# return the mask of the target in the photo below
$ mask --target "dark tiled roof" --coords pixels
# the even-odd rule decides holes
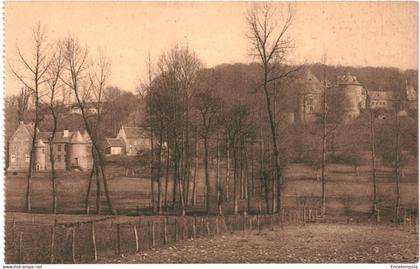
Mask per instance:
[[[146,136],[146,130],[144,128],[138,127],[124,127],[124,130],[127,138],[144,138],[142,137]]]
[[[120,139],[116,138],[106,138],[105,148],[106,147],[124,147],[124,144]]]
[[[69,143],[71,138],[73,134],[74,133],[69,131],[67,137],[64,137],[64,132],[56,132],[54,138],[54,143]],[[49,141],[52,135],[52,132],[39,132],[37,136],[45,142]]]

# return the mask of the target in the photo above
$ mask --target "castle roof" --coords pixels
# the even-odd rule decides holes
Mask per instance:
[[[300,91],[302,91],[306,94],[307,93],[312,93],[317,94],[321,92],[322,85],[318,78],[310,71],[305,71],[302,75],[298,77],[298,83],[304,87],[301,87]]]
[[[45,147],[45,144],[42,139],[37,139],[35,146],[36,147]]]
[[[74,132],[70,139],[70,143],[74,144],[78,144],[87,143],[89,142],[87,141],[86,140],[80,132],[81,131],[78,131]]]
[[[337,81],[339,85],[361,85],[359,81],[357,80],[356,76],[354,76],[349,73],[345,74],[347,75],[338,76],[337,79]]]

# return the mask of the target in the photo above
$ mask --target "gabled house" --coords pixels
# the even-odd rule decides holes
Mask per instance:
[[[150,150],[150,141],[148,136],[148,132],[147,128],[141,127],[126,127],[122,126],[116,137],[116,138],[123,142],[125,148],[124,149],[126,156],[133,156],[137,155],[139,151]]]
[[[25,124],[21,121],[17,129],[11,137],[8,142],[9,143],[8,148],[8,159],[9,157],[8,163],[9,165],[7,169],[15,171],[22,170],[27,170],[29,166],[30,158],[31,146],[33,135],[33,130],[34,126],[31,124]]]

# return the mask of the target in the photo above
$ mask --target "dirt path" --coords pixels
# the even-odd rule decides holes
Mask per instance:
[[[153,250],[124,257],[120,257],[113,259],[99,260],[99,263],[413,263],[418,262],[418,234],[408,232],[389,226],[383,226],[320,224],[315,224],[304,226],[290,226],[283,229],[277,227],[273,231],[267,230],[263,231],[258,235],[256,231],[221,235],[209,238],[200,238],[186,241],[170,246],[166,246]]]

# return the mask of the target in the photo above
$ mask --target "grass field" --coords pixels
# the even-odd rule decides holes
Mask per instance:
[[[419,259],[418,254],[418,234],[408,231],[389,226],[352,225],[328,224],[313,224],[304,226],[286,226],[282,229],[276,226],[273,230],[266,229],[259,233],[255,231],[238,232],[228,235],[220,235],[209,238],[202,238],[181,242],[173,246],[165,246],[142,253],[128,255],[127,257],[111,257],[100,259],[98,263],[244,263],[417,263]]]
[[[341,165],[329,165],[327,172],[326,192],[327,196],[327,208],[330,212],[343,211],[345,198],[349,201],[354,212],[368,212],[370,209],[372,193],[372,187],[369,168],[364,166],[359,169],[359,175],[355,174],[353,167]],[[110,167],[109,172],[110,177],[109,184],[112,200],[116,209],[122,213],[127,212],[135,213],[150,207],[150,181],[148,175],[130,177],[126,177],[123,171]],[[316,172],[308,166],[298,164],[289,166],[286,170],[283,191],[283,204],[287,207],[294,207],[299,203],[308,203],[319,198],[320,192],[320,182],[316,178]],[[65,172],[58,175],[58,213],[83,213],[84,203],[88,182],[88,174],[81,172]],[[50,175],[46,172],[35,174],[31,187],[31,204],[35,212],[48,212],[52,204]],[[8,174],[5,179],[6,211],[23,211],[25,207],[24,201],[26,186],[25,174],[12,175]],[[406,168],[400,188],[402,207],[417,207],[418,201],[418,177],[417,166]],[[385,208],[391,206],[394,200],[395,192],[395,186],[392,176],[392,171],[388,168],[380,168],[378,172],[378,193],[381,206]],[[204,181],[204,170],[200,168],[197,178],[197,187],[199,199],[197,207],[203,209]],[[211,189],[214,194],[215,187],[215,168],[210,171],[211,183]],[[262,198],[256,196],[251,199],[254,211],[258,208],[258,201]],[[95,185],[90,196],[90,203],[93,207],[95,203]],[[231,210],[232,202],[226,202],[223,206],[226,211]],[[226,176],[226,169],[222,166],[221,179],[223,183]],[[246,200],[241,200],[239,204],[241,208],[245,208]],[[254,175],[255,188],[259,186],[257,175]],[[102,196],[102,208],[106,208],[105,197]],[[232,178],[229,191],[233,191]],[[171,179],[169,185],[169,190],[173,189]],[[171,201],[171,192],[167,198]]]

